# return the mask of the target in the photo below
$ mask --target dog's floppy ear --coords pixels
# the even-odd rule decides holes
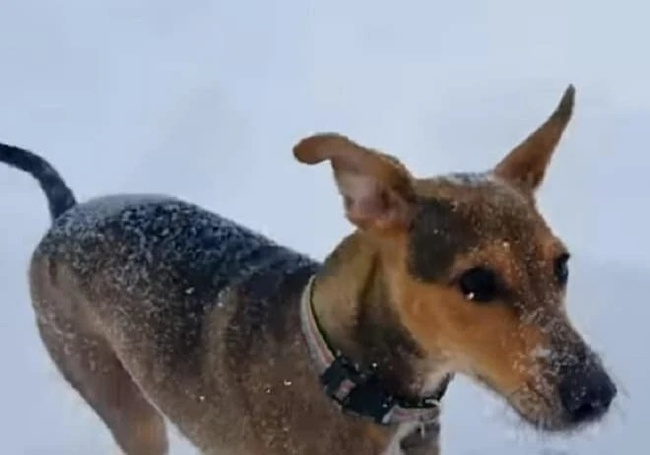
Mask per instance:
[[[343,197],[347,218],[361,229],[390,229],[406,226],[412,213],[414,199],[413,178],[403,165],[395,158],[359,145],[346,137],[335,133],[321,133],[302,139],[293,149],[294,155],[298,161],[307,164],[316,164],[326,160],[330,161],[339,190]]]
[[[533,192],[540,186],[554,151],[572,115],[574,103],[575,89],[573,85],[569,85],[555,110],[545,122],[507,155],[494,169],[495,174],[525,189]]]

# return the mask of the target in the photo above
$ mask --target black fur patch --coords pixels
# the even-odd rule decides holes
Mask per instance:
[[[410,227],[409,238],[409,262],[407,266],[410,273],[415,277],[428,282],[434,282],[446,277],[457,256],[466,253],[478,244],[480,236],[469,219],[460,212],[452,201],[445,200],[425,199],[418,202],[418,209]]]

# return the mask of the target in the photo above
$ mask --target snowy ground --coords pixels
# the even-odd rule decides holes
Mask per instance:
[[[610,418],[596,430],[568,439],[539,437],[522,427],[486,392],[464,381],[454,384],[445,403],[444,454],[642,454],[649,425],[650,383],[648,280],[648,148],[650,141],[650,64],[647,59],[649,5],[641,0],[613,2],[548,0],[542,3],[472,0],[453,2],[367,0],[287,1],[57,0],[4,0],[0,14],[0,139],[40,151],[55,163],[81,198],[114,191],[161,191],[184,197],[248,224],[289,245],[321,258],[349,228],[341,214],[340,203],[326,168],[306,170],[293,162],[289,149],[298,138],[317,130],[338,130],[399,155],[418,175],[488,167],[548,115],[569,81],[578,87],[576,115],[541,192],[541,207],[554,227],[574,250],[569,303],[572,315],[605,357],[624,389]],[[0,388],[0,438],[8,455],[71,455],[116,453],[109,436],[98,420],[59,378],[38,340],[27,292],[25,270],[30,250],[47,226],[46,204],[37,186],[25,176],[2,167],[0,171],[0,284],[3,288],[0,351],[3,364]],[[188,445],[177,439],[173,455],[193,454]]]

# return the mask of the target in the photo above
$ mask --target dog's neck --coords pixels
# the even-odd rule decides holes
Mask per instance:
[[[417,399],[438,386],[429,379],[436,373],[431,364],[427,363],[423,352],[401,323],[392,303],[385,274],[384,259],[375,245],[361,234],[355,233],[346,238],[327,259],[316,277],[312,295],[312,303],[316,319],[332,347],[341,352],[354,362],[366,367],[376,365],[385,387],[393,393],[408,398]],[[441,380],[445,374],[439,374]]]

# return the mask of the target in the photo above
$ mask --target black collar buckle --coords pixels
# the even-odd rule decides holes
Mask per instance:
[[[345,357],[338,355],[334,361],[320,377],[322,383],[328,396],[338,403],[343,412],[381,424],[386,424],[385,416],[391,411],[395,403],[394,397],[383,388],[379,379],[374,371],[363,371]]]

